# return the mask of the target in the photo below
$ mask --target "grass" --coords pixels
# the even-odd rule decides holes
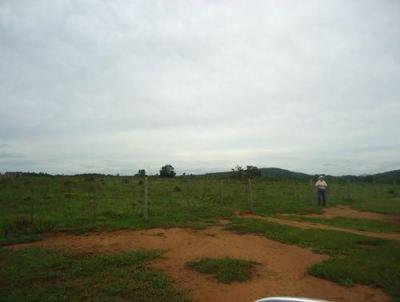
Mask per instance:
[[[205,258],[195,261],[191,261],[186,263],[187,267],[198,272],[203,273],[210,274],[214,276],[219,282],[224,283],[230,283],[236,281],[240,282],[244,282],[250,279],[252,274],[253,268],[258,263],[251,261],[239,259],[235,259],[228,257],[219,259],[211,258]]]
[[[277,241],[289,244],[294,244],[299,246],[312,248],[314,252],[327,254],[333,257],[328,260],[315,265],[309,269],[309,273],[315,276],[331,280],[346,286],[351,286],[356,283],[379,287],[383,288],[386,292],[392,296],[394,301],[400,301],[400,243],[392,241],[366,237],[337,231],[310,229],[302,229],[270,222],[262,221],[254,219],[246,219],[236,218],[226,228],[241,233],[256,233]]]
[[[52,252],[37,248],[30,248],[19,251],[8,251],[0,248],[0,259],[3,264],[0,268],[0,293],[1,301],[112,301],[170,301],[179,302],[188,301],[186,294],[172,287],[168,278],[162,273],[148,267],[148,263],[161,255],[160,251],[137,251],[111,255],[87,256],[79,256],[63,252]]]
[[[7,178],[0,179],[0,240],[7,240],[24,236],[46,232],[61,231],[85,232],[95,230],[107,230],[133,228],[138,229],[158,227],[189,227],[200,228],[205,227],[223,217],[230,218],[236,210],[244,211],[248,208],[246,201],[246,184],[245,180],[199,177],[183,177],[172,179],[149,178],[150,221],[143,221],[143,183],[139,177],[105,176],[75,176],[35,177],[24,176],[13,179]],[[321,213],[321,208],[316,205],[315,194],[307,181],[258,179],[253,181],[252,192],[255,213],[263,215],[272,215],[282,213],[300,214]],[[347,204],[354,208],[359,208],[380,212],[400,213],[400,200],[393,195],[394,185],[376,185],[361,183],[351,184],[352,199],[348,198],[349,185],[331,181],[328,194],[328,205]]]
[[[294,215],[285,215],[283,219],[288,219],[297,221],[324,224],[342,228],[358,230],[364,231],[379,232],[387,233],[400,232],[400,226],[389,221],[371,220],[373,219],[355,218],[339,217],[329,218],[309,217]]]
[[[354,202],[349,204],[352,208],[363,211],[367,211],[379,213],[384,214],[400,214],[400,209],[399,211],[400,203],[400,197],[395,197],[389,196],[386,198],[382,197],[378,199],[376,198],[370,199],[372,198],[366,198],[360,202]]]
[[[16,271],[26,272],[29,267],[35,267],[39,271],[52,256],[40,256],[29,259],[34,263],[24,268],[13,262],[13,255],[9,255],[2,245],[38,240],[43,232],[68,231],[79,233],[98,230],[135,229],[162,227],[186,227],[200,229],[216,223],[221,218],[232,218],[235,212],[248,210],[246,199],[246,181],[238,179],[197,177],[182,177],[171,179],[149,178],[150,221],[143,220],[143,181],[137,177],[89,175],[85,176],[68,176],[42,177],[24,176],[13,179],[7,178],[0,179],[0,254],[5,255],[12,267],[19,267]],[[359,282],[382,287],[399,300],[400,260],[400,251],[397,243],[336,232],[313,230],[302,230],[261,221],[242,220],[234,219],[231,229],[259,233],[275,240],[312,248],[317,252],[331,254],[333,258],[311,268],[310,273],[347,285]],[[321,208],[317,206],[314,193],[308,181],[260,179],[252,181],[252,194],[255,213],[262,215],[321,213]],[[132,275],[136,277],[136,269],[130,271],[123,269],[115,277],[113,268],[109,267],[109,272],[100,272],[108,284],[94,278],[71,278],[71,270],[61,271],[49,269],[49,274],[62,277],[53,279],[34,278],[39,272],[30,271],[32,285],[38,283],[38,290],[33,296],[46,300],[53,296],[63,300],[63,295],[70,299],[69,291],[85,297],[81,300],[90,300],[92,295],[100,295],[97,300],[108,299],[106,293],[117,289],[117,297],[134,286],[128,281]],[[398,185],[356,183],[346,184],[339,181],[330,181],[328,195],[328,206],[343,204],[356,209],[381,213],[400,214],[400,200],[398,196]],[[335,220],[341,226],[353,226],[386,231],[390,226],[374,225],[370,222]],[[10,284],[10,291],[3,288],[1,294],[10,301],[18,301],[17,278]],[[63,259],[72,267],[80,263],[77,257],[62,254]],[[138,267],[141,276],[153,276],[154,272],[142,265]],[[19,292],[29,293],[28,285],[24,283]],[[16,252],[15,258],[25,255]],[[118,282],[125,287],[119,289]],[[71,280],[79,280],[77,285]],[[159,297],[165,295],[161,291]],[[154,279],[161,280],[161,276]],[[135,301],[143,298],[139,296]]]
[[[30,234],[26,235],[22,235],[17,237],[9,237],[0,239],[0,247],[2,246],[15,244],[19,244],[36,241],[40,241],[42,238],[42,236],[38,234]]]
[[[200,177],[182,177],[171,179],[149,178],[150,219],[146,223],[143,219],[143,182],[139,177],[90,176],[72,176],[0,178],[0,253],[2,268],[0,281],[1,297],[7,297],[7,301],[26,301],[27,294],[31,294],[31,300],[60,300],[127,301],[133,296],[135,301],[160,301],[158,296],[164,293],[168,301],[182,301],[182,296],[169,287],[168,279],[159,272],[149,269],[145,264],[152,259],[137,260],[136,256],[110,256],[82,257],[61,253],[53,253],[32,249],[11,254],[1,245],[38,240],[43,232],[66,231],[81,233],[95,230],[136,229],[179,226],[200,229],[213,224],[221,218],[233,218],[231,229],[242,232],[258,233],[278,241],[311,248],[316,252],[329,254],[333,258],[309,268],[312,274],[350,286],[355,283],[360,283],[382,287],[396,299],[400,301],[400,243],[364,237],[346,233],[322,230],[304,230],[263,221],[247,219],[233,219],[234,211],[246,211],[246,180]],[[315,194],[308,181],[291,180],[255,179],[252,185],[252,195],[255,214],[264,215],[321,213],[321,208],[316,205]],[[329,181],[328,206],[347,205],[355,209],[380,213],[400,214],[400,198],[394,193],[399,191],[398,185],[357,183],[345,183],[338,181]],[[373,231],[387,231],[392,227],[378,222],[336,219],[329,221],[341,227],[361,227]]]

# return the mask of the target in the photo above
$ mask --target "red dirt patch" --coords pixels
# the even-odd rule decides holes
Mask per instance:
[[[303,215],[306,217],[316,217],[329,218],[340,217],[357,218],[361,218],[374,220],[387,221],[396,222],[394,223],[400,224],[400,215],[382,214],[370,212],[354,210],[348,206],[344,205],[340,205],[336,207],[326,208],[323,210],[323,214],[315,214]]]
[[[144,249],[162,249],[166,251],[162,259],[155,261],[153,266],[164,271],[172,277],[178,287],[191,289],[193,300],[198,301],[218,302],[233,301],[253,301],[262,297],[281,295],[292,296],[303,296],[328,300],[356,302],[360,301],[379,302],[386,301],[390,299],[382,290],[359,285],[352,288],[347,288],[329,281],[307,275],[307,268],[328,258],[328,256],[315,254],[308,249],[284,244],[256,235],[240,235],[226,231],[219,227],[213,227],[202,231],[174,228],[165,230],[159,229],[136,231],[119,231],[80,235],[64,234],[56,234],[45,236],[43,241],[26,244],[16,245],[8,248],[20,249],[30,246],[38,246],[49,249],[70,249],[76,252],[87,253],[113,253],[121,251]],[[244,259],[258,262],[255,275],[250,281],[242,283],[222,284],[207,275],[202,274],[189,270],[184,266],[187,261],[205,257],[223,257],[225,256]]]
[[[239,216],[241,217],[257,219],[280,224],[292,226],[305,229],[316,229],[333,230],[338,231],[360,235],[365,236],[384,239],[400,241],[400,233],[380,233],[367,231],[363,231],[344,228],[337,227],[318,223],[310,222],[297,221],[293,220],[285,219],[285,215],[279,215],[279,218],[275,217],[263,216],[252,214],[240,214]]]

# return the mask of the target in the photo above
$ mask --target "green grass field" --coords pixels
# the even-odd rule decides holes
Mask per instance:
[[[146,262],[158,257],[159,253],[142,254],[138,253],[102,256],[80,257],[65,253],[58,253],[35,249],[10,253],[5,249],[1,249],[1,245],[39,240],[45,232],[66,231],[81,233],[96,230],[136,229],[175,226],[198,229],[212,225],[222,218],[232,220],[229,229],[237,232],[256,233],[281,242],[312,248],[316,252],[332,255],[331,259],[311,267],[308,271],[313,275],[331,280],[347,286],[359,283],[380,287],[392,296],[395,301],[400,301],[400,243],[333,231],[305,230],[262,221],[234,218],[235,211],[245,211],[249,209],[245,180],[210,177],[182,177],[171,179],[149,178],[149,221],[143,221],[144,184],[139,177],[89,176],[24,177],[0,179],[0,242],[1,269],[0,288],[2,297],[7,297],[6,301],[24,301],[22,297],[35,285],[31,301],[51,301],[49,294],[65,302],[73,295],[78,295],[76,301],[122,301],[126,296],[138,301],[165,301],[155,297],[161,295],[168,301],[184,301],[187,297],[171,287],[167,277],[161,273],[148,268]],[[262,215],[321,213],[321,208],[316,205],[315,194],[308,181],[257,179],[252,182],[252,196],[254,213]],[[400,199],[393,193],[398,190],[397,186],[389,184],[343,183],[339,182],[329,182],[328,206],[347,205],[355,209],[381,213],[400,214]],[[324,219],[315,222],[330,224],[341,227],[386,232],[397,232],[399,227],[383,222],[374,222],[362,219],[339,219],[328,220]],[[104,283],[97,275],[109,278]],[[136,288],[142,289],[143,293],[139,295]],[[225,263],[221,266],[228,269],[229,265]],[[80,291],[83,285],[88,291]],[[108,287],[108,282],[116,286]],[[106,271],[100,267],[109,267]],[[125,278],[132,278],[132,283]]]
[[[0,202],[2,210],[0,214],[0,240],[7,240],[11,238],[46,232],[65,230],[80,232],[98,229],[142,228],[179,226],[188,227],[204,227],[222,217],[231,217],[235,211],[248,209],[246,198],[246,182],[241,180],[206,178],[202,177],[166,179],[149,178],[150,221],[143,221],[143,211],[144,189],[142,179],[135,177],[80,176],[72,177],[58,177],[24,177],[0,180]],[[255,213],[266,215],[285,213],[298,214],[321,213],[321,208],[316,205],[315,196],[308,182],[289,180],[277,181],[258,179],[253,182],[252,193]],[[385,185],[351,184],[352,200],[348,199],[347,184],[331,183],[328,195],[328,205],[347,204],[354,208],[383,213],[400,213],[400,199],[392,195],[393,185]]]
[[[51,252],[37,248],[31,248],[20,251],[1,251],[0,259],[6,263],[0,269],[0,274],[5,286],[0,286],[0,293],[1,301],[126,301],[136,301],[140,302],[159,301],[171,301],[178,302],[189,301],[186,293],[173,288],[167,276],[161,272],[149,268],[147,263],[161,256],[161,251],[138,251],[104,256],[88,256],[76,255],[64,252]]]

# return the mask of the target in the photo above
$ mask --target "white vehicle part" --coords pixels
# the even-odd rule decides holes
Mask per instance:
[[[269,298],[264,298],[254,301],[257,302],[330,302],[325,300],[320,300],[305,298],[287,297],[267,297]]]

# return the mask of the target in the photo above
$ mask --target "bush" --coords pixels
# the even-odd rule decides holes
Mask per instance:
[[[246,281],[250,279],[253,267],[257,264],[256,262],[238,259],[234,259],[229,257],[227,257],[220,259],[204,258],[198,261],[191,261],[186,264],[189,268],[199,272],[204,273],[211,274],[215,276],[219,282],[224,283],[229,283],[233,281],[237,281],[242,282]]]
[[[179,186],[175,186],[173,189],[174,192],[181,192],[182,190]]]

